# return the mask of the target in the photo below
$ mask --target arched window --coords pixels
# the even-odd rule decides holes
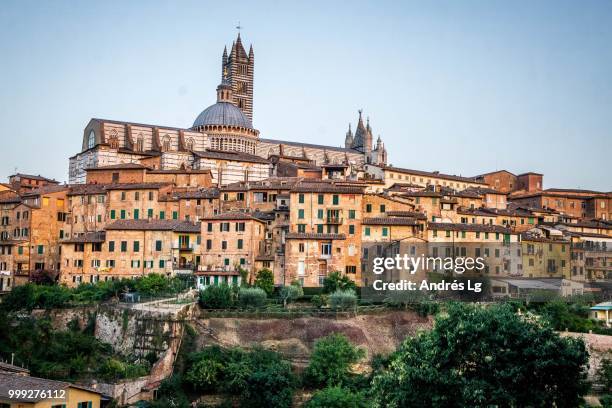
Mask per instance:
[[[136,151],[141,152],[144,150],[143,139],[142,137],[138,137],[136,143]]]
[[[166,152],[169,151],[170,151],[170,140],[169,136],[165,136],[163,139],[162,146],[162,151]]]
[[[89,150],[95,146],[95,133],[93,129],[89,133],[87,145]]]
[[[192,138],[188,138],[186,142],[186,149],[192,151],[194,147],[194,140]]]

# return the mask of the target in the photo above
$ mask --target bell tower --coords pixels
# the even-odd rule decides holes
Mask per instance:
[[[229,56],[225,47],[222,58],[222,77],[227,77],[227,81],[230,85],[232,89],[232,101],[234,105],[241,109],[246,116],[252,121],[253,117],[253,90],[254,68],[254,52],[251,44],[248,55],[243,46],[241,39],[240,32],[238,32],[237,40],[233,42]]]

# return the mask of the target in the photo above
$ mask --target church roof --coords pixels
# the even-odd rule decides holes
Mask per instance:
[[[237,126],[252,129],[253,127],[251,122],[241,110],[230,102],[218,102],[206,108],[194,121],[193,127],[196,127],[210,125],[218,125]]]

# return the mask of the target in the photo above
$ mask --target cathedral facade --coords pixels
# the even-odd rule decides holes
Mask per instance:
[[[271,156],[300,157],[311,161],[316,165],[347,164],[355,174],[367,164],[386,164],[386,150],[379,136],[375,147],[369,122],[364,126],[361,110],[354,136],[350,127],[346,135],[344,146],[329,146],[262,138],[252,122],[253,115],[254,53],[252,45],[247,55],[239,34],[228,55],[226,47],[222,55],[222,69],[221,82],[217,88],[216,103],[203,110],[190,127],[180,128],[92,118],[84,129],[81,151],[69,159],[69,180],[70,184],[85,183],[87,169],[127,163],[137,163],[159,170],[211,170],[213,182],[222,185],[240,181],[257,181],[272,176]]]

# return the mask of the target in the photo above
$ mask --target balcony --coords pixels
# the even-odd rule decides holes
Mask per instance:
[[[197,265],[196,265],[192,263],[173,263],[173,271],[178,274],[190,274],[194,272],[197,268]]]
[[[327,224],[342,224],[343,222],[343,218],[339,216],[327,216],[326,221]]]
[[[194,244],[192,243],[176,243],[174,244],[173,245],[173,249],[177,249],[180,251],[193,251],[194,249]]]

